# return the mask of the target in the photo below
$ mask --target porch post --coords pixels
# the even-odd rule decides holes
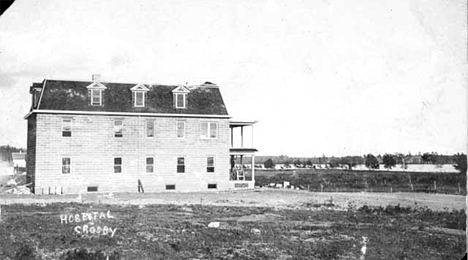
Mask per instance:
[[[231,148],[234,147],[233,144],[233,127],[230,128],[231,136]]]
[[[255,169],[255,157],[253,153],[251,158],[252,160],[251,164],[252,174],[253,189],[254,187],[255,189],[255,173],[254,175]]]
[[[243,126],[241,126],[241,127],[241,148],[242,148],[245,146],[243,145],[244,143],[243,128]]]

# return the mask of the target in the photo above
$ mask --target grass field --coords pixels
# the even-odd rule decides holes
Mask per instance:
[[[206,197],[210,204],[185,203],[158,205],[151,204],[121,205],[127,196],[144,202],[145,196],[155,200],[165,194],[117,194],[113,204],[97,203],[97,197],[86,198],[87,203],[45,203],[26,205],[22,204],[2,205],[0,228],[0,259],[419,259],[460,259],[465,251],[466,211],[458,209],[433,210],[427,207],[390,205],[386,206],[372,206],[350,202],[345,205],[338,205],[334,199],[325,200],[315,199],[314,193],[294,191],[265,190],[260,192],[245,192],[237,194],[214,193],[208,194],[168,194],[167,198],[178,202],[177,198],[192,197],[193,201]],[[244,200],[248,195],[262,201],[264,197],[289,197],[292,202],[284,201],[281,207],[256,205]],[[451,195],[429,194],[432,201]],[[236,196],[244,204],[229,205]],[[218,227],[207,227],[211,222],[220,222]],[[104,232],[105,226],[116,233]],[[95,233],[100,226],[100,234]],[[216,206],[217,202],[226,204]],[[95,231],[91,235],[91,226]]]
[[[367,191],[378,192],[420,192],[435,193],[458,194],[466,195],[466,175],[453,173],[435,173],[403,172],[367,171],[355,171],[328,169],[298,169],[293,171],[265,170],[256,170],[255,175],[256,185],[261,186],[266,186],[272,183],[280,183],[284,181],[289,181],[291,185],[297,186],[299,185],[312,191],[337,192]]]

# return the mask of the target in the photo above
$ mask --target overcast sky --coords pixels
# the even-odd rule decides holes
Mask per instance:
[[[198,0],[193,1],[147,0],[79,1],[47,0],[35,1],[17,0],[0,18],[0,143],[26,147],[26,122],[23,118],[30,108],[29,86],[46,78],[91,80],[91,74],[100,73],[104,81],[180,84],[200,84],[208,80],[219,85],[229,112],[233,118],[260,120],[255,129],[255,145],[262,155],[316,156],[327,155],[362,155],[366,153],[423,152],[433,151],[446,154],[466,151],[467,145],[467,8],[464,0],[398,0],[394,1],[362,0],[275,0],[262,1]]]

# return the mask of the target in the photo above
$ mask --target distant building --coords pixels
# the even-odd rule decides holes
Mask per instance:
[[[20,153],[12,153],[13,166],[15,167],[19,167],[23,168],[26,167],[26,153],[18,152]]]
[[[235,157],[251,156],[253,165],[256,148],[230,147],[233,136],[233,127],[253,126],[254,122],[231,121],[218,86],[209,82],[199,85],[168,85],[102,82],[99,75],[93,75],[93,81],[78,81],[46,79],[40,83],[34,83],[29,90],[32,95],[32,110],[24,117],[28,120],[27,157],[27,182],[32,184],[35,194],[48,193],[112,192],[138,192],[224,190],[234,188],[252,188],[254,184],[254,170],[250,170],[250,179],[245,178],[244,170],[235,170],[232,162]]]

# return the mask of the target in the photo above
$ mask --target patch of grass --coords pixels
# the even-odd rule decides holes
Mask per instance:
[[[447,233],[415,228],[419,227],[462,228],[461,224],[465,219],[464,211],[433,212],[427,209],[413,209],[399,206],[351,208],[347,211],[335,211],[332,201],[317,205],[311,202],[310,208],[281,209],[269,208],[189,205],[191,206],[164,205],[128,206],[84,204],[16,205],[2,206],[3,220],[0,224],[0,259],[181,259],[360,259],[364,236],[368,239],[366,259],[452,259],[457,259],[465,250],[466,237]],[[102,222],[117,229],[115,236],[81,236],[73,232],[74,224],[60,224],[60,214],[77,214],[81,212],[108,211],[116,217]],[[208,228],[208,224],[215,221],[220,222],[220,228]],[[310,210],[318,206],[323,210]]]

